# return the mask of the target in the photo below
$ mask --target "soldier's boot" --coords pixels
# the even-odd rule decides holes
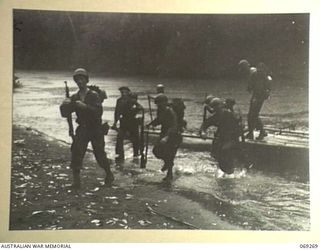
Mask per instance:
[[[259,136],[255,139],[260,140],[264,140],[262,139],[268,135],[266,131],[262,129],[260,132]]]
[[[133,158],[132,162],[136,164],[138,164],[140,159],[139,160],[139,155],[134,155]]]
[[[168,166],[168,169],[166,177],[163,178],[163,181],[168,182],[166,181],[170,182],[173,178],[173,174],[172,171],[173,165],[172,166]]]
[[[110,171],[106,171],[105,184],[106,187],[111,187],[114,180],[114,176],[112,172]]]
[[[73,170],[73,181],[72,188],[76,189],[80,189],[81,187],[80,174],[80,170]]]
[[[246,135],[245,138],[248,139],[253,140],[254,138],[253,131],[249,131]]]
[[[167,166],[169,165],[164,164],[162,168],[161,169],[162,173],[163,172],[167,171],[169,167]]]
[[[116,163],[123,163],[124,161],[124,156],[120,156],[120,155],[116,157],[115,160]]]

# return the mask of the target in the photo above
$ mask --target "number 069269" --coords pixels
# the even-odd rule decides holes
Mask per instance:
[[[300,248],[305,249],[314,249],[318,248],[318,244],[300,244]]]

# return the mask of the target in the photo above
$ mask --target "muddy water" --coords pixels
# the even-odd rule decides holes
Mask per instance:
[[[290,173],[276,174],[268,172],[259,172],[254,169],[237,169],[234,175],[224,176],[208,152],[195,152],[189,149],[179,149],[175,164],[175,179],[170,187],[158,187],[168,189],[168,191],[176,192],[197,202],[230,223],[251,230],[310,230],[310,216],[309,183]],[[15,91],[13,98],[13,122],[34,128],[58,139],[70,142],[66,120],[60,118],[58,106],[64,98],[64,80],[68,80],[71,92],[75,91],[76,87],[72,80],[70,72],[17,72],[24,87]],[[186,115],[189,131],[195,131],[199,127],[202,119],[202,108],[201,103],[206,93],[215,93],[219,96],[227,97],[232,96],[236,98],[237,102],[243,113],[247,113],[248,105],[248,94],[244,91],[245,87],[233,82],[225,82],[193,81],[148,79],[130,78],[111,78],[97,77],[91,78],[91,82],[100,86],[108,93],[108,98],[104,103],[104,112],[103,119],[112,122],[114,108],[118,94],[118,87],[126,85],[139,94],[139,100],[144,107],[148,107],[146,93],[152,93],[156,84],[165,83],[170,97],[183,97],[187,106]],[[300,87],[288,87],[284,84],[278,84],[271,101],[267,103],[262,111],[265,122],[275,126],[286,122],[299,121],[302,127],[307,127],[307,90]],[[140,171],[139,166],[129,163],[132,152],[130,144],[125,144],[126,154],[129,158],[126,165],[122,169],[124,173],[129,173],[133,182],[139,185],[158,185],[164,176],[160,171],[161,163],[150,154],[148,160],[148,168]],[[110,136],[106,137],[106,147],[109,157],[114,158],[114,135],[112,131]],[[290,105],[292,96],[299,105]]]

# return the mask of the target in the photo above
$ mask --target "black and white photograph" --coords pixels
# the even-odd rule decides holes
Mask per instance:
[[[13,9],[12,123],[9,231],[104,229],[184,230],[275,231],[310,231],[309,106],[309,13],[210,14],[172,13],[140,13]]]

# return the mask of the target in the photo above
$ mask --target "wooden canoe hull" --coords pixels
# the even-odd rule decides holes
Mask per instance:
[[[299,176],[303,179],[307,180],[309,177],[309,154],[308,139],[295,138],[291,136],[270,135],[263,140],[264,141],[250,140],[241,143],[243,151],[248,157],[249,161],[253,163],[253,167],[258,170],[265,170],[273,172],[287,172]],[[191,137],[184,137],[180,148],[188,149],[192,151],[206,151],[210,152],[212,145],[212,139],[208,139],[204,140],[195,136]],[[149,131],[149,142],[154,143],[160,134],[154,131]]]

